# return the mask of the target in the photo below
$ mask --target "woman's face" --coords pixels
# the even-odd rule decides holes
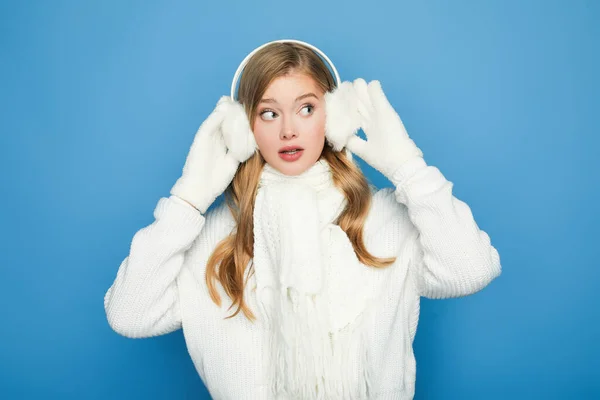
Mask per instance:
[[[299,175],[315,164],[321,155],[325,142],[325,111],[324,94],[312,78],[305,74],[293,72],[287,75],[277,78],[270,84],[257,108],[257,114],[253,127],[254,136],[261,154],[267,163],[285,175]],[[294,154],[286,154],[282,151],[287,147],[300,149]]]

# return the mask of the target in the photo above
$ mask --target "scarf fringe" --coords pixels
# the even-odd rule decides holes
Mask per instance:
[[[371,375],[367,367],[369,363],[365,337],[362,327],[363,315],[343,329],[335,333],[330,333],[328,327],[327,304],[323,304],[323,296],[309,296],[297,293],[292,287],[283,291],[277,303],[279,308],[271,338],[274,354],[271,360],[272,375],[271,390],[275,397],[281,395],[285,399],[368,399]],[[360,359],[353,359],[357,354]]]

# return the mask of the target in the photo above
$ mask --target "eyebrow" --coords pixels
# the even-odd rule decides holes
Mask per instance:
[[[307,93],[300,96],[295,99],[295,102],[297,102],[305,98],[309,97],[313,97],[317,99],[319,98],[313,93],[311,92],[309,93]],[[259,102],[262,103],[277,103],[277,101],[275,99],[271,98],[264,98]]]

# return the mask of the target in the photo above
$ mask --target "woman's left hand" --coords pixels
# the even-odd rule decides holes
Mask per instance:
[[[401,183],[399,179],[403,174],[400,167],[408,161],[422,159],[415,164],[423,165],[423,153],[409,136],[399,116],[389,102],[384,94],[379,81],[375,80],[367,84],[363,78],[355,79],[351,86],[346,81],[343,94],[345,103],[349,109],[345,110],[348,114],[346,121],[358,121],[366,136],[367,142],[355,134],[358,129],[347,138],[346,147],[384,175],[396,186]],[[336,101],[334,92],[329,101]]]

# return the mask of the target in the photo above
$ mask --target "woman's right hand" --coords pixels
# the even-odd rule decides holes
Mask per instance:
[[[233,179],[240,163],[245,161],[252,156],[256,147],[256,143],[248,122],[243,106],[228,96],[222,96],[215,108],[198,129],[185,162],[182,175],[173,186],[170,193],[186,201],[204,214],[217,197],[224,192]]]

